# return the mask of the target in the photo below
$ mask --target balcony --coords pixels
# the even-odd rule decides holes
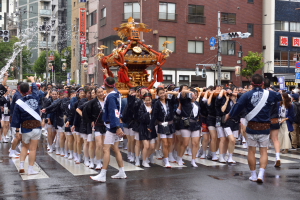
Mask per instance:
[[[47,42],[46,41],[43,41],[39,42],[39,48],[47,48]],[[51,42],[48,42],[48,48],[51,48]]]
[[[188,15],[188,23],[204,24],[206,24],[206,17],[205,17],[202,15]]]
[[[132,12],[128,13],[123,13],[123,20],[126,21],[131,17],[135,19],[135,20],[139,20],[140,18],[140,12]]]
[[[40,11],[40,15],[43,16],[50,17],[52,13],[51,10],[47,9],[41,9]]]
[[[169,13],[163,12],[159,12],[159,18],[158,16],[159,21],[164,21],[177,22],[177,14],[175,13]]]
[[[101,19],[100,20],[100,27],[107,25],[106,24],[106,17],[105,17]]]
[[[278,66],[276,67],[280,66],[287,67],[291,66],[289,67],[294,67],[296,66],[296,62],[297,62],[299,61],[289,60],[275,60],[274,62],[274,66]]]

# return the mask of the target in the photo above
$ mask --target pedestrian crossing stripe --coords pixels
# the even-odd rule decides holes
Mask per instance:
[[[29,175],[28,176],[27,171],[29,164],[29,156],[27,156],[25,160],[24,165],[25,172],[24,174],[20,174],[22,179],[25,180],[42,179],[49,178],[49,177],[40,167],[37,163],[34,163],[33,169],[35,170],[33,171],[38,171],[39,173],[40,174],[33,175]],[[13,162],[16,167],[18,172],[19,172],[20,168],[20,159],[18,158],[14,159],[12,159]]]
[[[67,170],[73,175],[75,176],[86,175],[91,175],[98,174],[98,172],[92,169],[90,169],[83,164],[84,163],[77,164],[73,161],[75,160],[69,160],[66,158],[59,156],[61,155],[57,155],[54,153],[48,153],[48,155],[54,159],[56,161],[63,167]]]
[[[127,162],[123,160],[124,166],[124,170],[127,171],[136,171],[143,170],[145,169],[136,166],[131,163]],[[111,156],[110,157],[110,161],[109,165],[114,168],[117,169],[119,169],[119,167],[115,157]]]
[[[235,148],[234,153],[239,154],[244,156],[248,156],[248,152],[246,151],[241,150],[237,149],[236,150]],[[280,162],[283,163],[297,163],[297,162],[289,160],[283,159],[281,157]],[[268,160],[270,161],[274,161],[275,163],[276,159],[275,157],[268,156]],[[256,153],[255,156],[256,158],[260,158],[260,154]]]
[[[156,156],[154,156],[154,160],[155,164],[160,166],[164,167],[164,165],[163,160],[160,160],[156,159]],[[170,162],[171,167],[174,168],[179,168],[186,167],[186,165],[180,166],[176,163],[172,163]],[[121,152],[128,154],[128,151],[123,149],[120,149]]]

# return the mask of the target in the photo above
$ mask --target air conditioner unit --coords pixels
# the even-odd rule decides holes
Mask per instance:
[[[224,79],[229,79],[229,74],[224,74]]]

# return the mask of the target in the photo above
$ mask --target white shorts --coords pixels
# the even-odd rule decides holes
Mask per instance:
[[[129,130],[129,136],[135,136],[135,133],[132,129],[131,127]]]
[[[16,128],[15,127],[11,127],[11,135],[14,137],[16,137]]]
[[[224,127],[224,131],[227,138],[229,135],[232,135],[236,138],[238,138],[238,131],[232,131],[230,127],[226,127],[225,129]]]
[[[193,132],[189,130],[185,129],[182,129],[181,132],[182,137],[188,138],[186,137],[193,137],[191,138],[196,137],[200,137],[200,131],[199,130],[197,131],[193,131]]]
[[[104,144],[109,144],[113,145],[118,142],[119,142],[119,138],[118,135],[109,131],[106,131],[104,142]]]
[[[130,134],[130,129],[124,127],[123,130],[125,135],[129,136]]]
[[[80,133],[81,138],[84,138],[82,139],[87,140],[87,136],[89,135],[82,133]]]
[[[182,135],[180,130],[176,130],[175,133],[175,135],[180,136]]]
[[[209,132],[203,132],[203,130],[202,132],[203,128],[201,128],[201,132],[200,135],[202,136],[206,134],[209,134]]]
[[[77,135],[82,135],[80,133],[75,131],[74,134]]]
[[[92,134],[88,134],[87,137],[87,141],[90,142],[96,141],[95,140],[95,132],[92,132]]]
[[[156,139],[152,139],[150,142],[150,144],[154,144],[156,141]]]
[[[208,129],[211,130],[216,130],[216,127],[212,126],[208,126]]]
[[[29,144],[31,140],[39,140],[41,136],[41,131],[42,133],[41,129],[35,128],[37,129],[32,129],[32,131],[27,133],[22,133],[22,140],[25,144]]]
[[[72,135],[74,135],[70,132],[65,132],[67,136]]]
[[[173,133],[169,135],[163,134],[159,134],[161,139],[166,138],[173,138]]]
[[[10,116],[6,116],[3,114],[2,113],[2,117],[1,121],[10,121]]]
[[[139,140],[139,133],[138,132],[134,132],[135,138],[135,140]]]
[[[105,133],[102,134],[101,132],[97,131],[95,133],[95,137],[100,136],[105,136]]]
[[[244,126],[247,126],[248,123],[246,119],[245,118],[241,118],[240,121]]]
[[[64,125],[63,127],[59,126],[57,126],[58,130],[58,132],[64,132]]]
[[[218,138],[226,137],[224,132],[223,127],[217,127],[216,130],[217,130]]]

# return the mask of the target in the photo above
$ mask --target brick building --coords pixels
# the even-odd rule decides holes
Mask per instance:
[[[174,52],[164,66],[165,83],[173,83],[177,85],[184,83],[191,84],[197,84],[201,86],[214,85],[217,76],[213,67],[206,67],[206,71],[207,77],[195,76],[195,68],[197,63],[206,64],[217,64],[217,48],[214,50],[210,50],[209,39],[217,36],[218,11],[221,12],[221,33],[236,32],[249,32],[253,34],[247,39],[234,39],[230,41],[224,41],[222,51],[222,85],[232,81],[237,85],[241,85],[241,78],[235,76],[234,70],[238,60],[240,60],[238,53],[241,44],[243,48],[244,56],[248,54],[248,51],[262,52],[262,28],[263,0],[213,0],[209,1],[189,0],[185,1],[179,0],[142,0],[142,8],[138,0],[98,0],[97,21],[98,33],[88,32],[88,37],[92,42],[89,41],[89,48],[91,52],[89,56],[89,64],[93,64],[96,68],[100,68],[101,64],[91,59],[97,51],[95,47],[102,44],[110,47],[105,50],[105,55],[109,55],[114,47],[113,41],[120,39],[117,35],[113,28],[118,26],[132,16],[138,24],[142,15],[142,22],[148,25],[152,32],[142,34],[146,44],[151,45],[157,50],[162,50],[162,43],[167,40],[174,42],[167,47]],[[97,80],[101,82],[101,73],[98,73]],[[150,65],[149,69],[150,75],[154,67]],[[92,20],[90,11],[88,21]],[[88,5],[83,7],[92,8]],[[96,36],[91,38],[91,34]],[[117,69],[112,69],[116,73]],[[96,43],[95,38],[99,39]],[[95,1],[89,1],[90,4]],[[77,17],[73,16],[73,20]],[[81,3],[79,7],[83,6]]]

